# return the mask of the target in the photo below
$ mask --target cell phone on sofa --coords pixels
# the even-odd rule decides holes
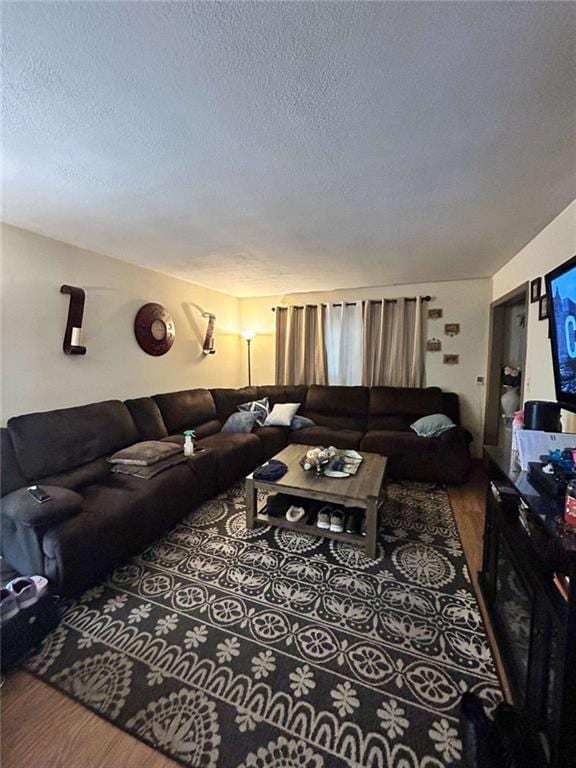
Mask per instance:
[[[48,493],[35,484],[27,488],[27,492],[39,503],[44,503],[48,501],[52,498]]]

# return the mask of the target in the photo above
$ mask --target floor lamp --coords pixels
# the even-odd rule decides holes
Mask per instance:
[[[241,334],[247,343],[247,351],[248,373],[248,386],[251,386],[251,343],[254,338],[256,334],[254,330],[250,329],[245,329]]]

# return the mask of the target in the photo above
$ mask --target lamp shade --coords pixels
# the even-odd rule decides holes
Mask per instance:
[[[252,329],[246,329],[241,332],[242,337],[247,341],[249,341],[253,340],[256,335],[256,332]]]

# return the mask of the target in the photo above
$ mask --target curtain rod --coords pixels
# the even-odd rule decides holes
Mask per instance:
[[[313,307],[321,305],[328,306],[329,303],[325,302],[321,302],[318,304],[294,305],[279,306],[280,309],[287,309],[291,306],[299,309],[307,307]],[[394,303],[398,302],[396,298],[377,299],[362,300],[362,302],[366,301],[368,303],[379,303],[383,302]],[[424,302],[428,302],[432,300],[432,296],[426,295],[427,296],[415,297],[406,297],[404,301],[417,301],[418,299]],[[344,302],[344,306],[350,306],[359,303],[357,302]],[[338,303],[333,303],[331,306],[337,307],[342,306],[342,302]],[[271,307],[272,311],[276,311],[277,307]]]

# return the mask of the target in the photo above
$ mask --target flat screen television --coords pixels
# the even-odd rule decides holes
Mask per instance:
[[[571,411],[576,411],[576,256],[545,275],[549,323],[556,394],[556,398],[562,407]]]

